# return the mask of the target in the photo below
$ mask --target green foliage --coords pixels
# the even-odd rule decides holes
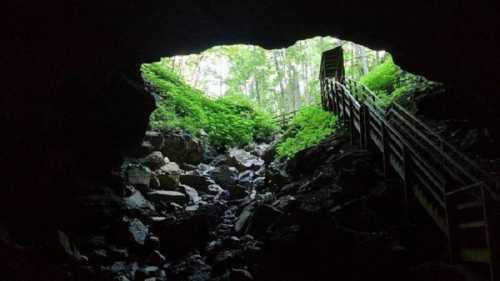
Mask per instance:
[[[366,86],[370,89],[375,92],[384,91],[392,91],[392,87],[397,80],[398,76],[401,72],[401,70],[398,66],[394,64],[393,60],[389,55],[383,63],[376,66],[367,74],[360,78],[360,82]]]
[[[403,71],[395,64],[390,56],[388,56],[383,63],[376,66],[368,73],[362,77],[359,81],[373,91],[379,99],[377,102],[381,107],[387,107],[399,97],[405,94],[430,87],[436,84],[422,77],[416,76],[410,73]]]
[[[277,147],[277,153],[279,158],[292,157],[298,152],[304,149],[308,148],[317,144],[326,137],[330,135],[334,132],[337,119],[332,113],[323,110],[317,106],[309,106],[301,109],[293,119],[289,123],[290,128]]]
[[[150,125],[154,128],[165,129],[179,127],[195,135],[200,135],[202,129],[207,133],[209,142],[217,148],[222,149],[233,146],[239,146],[244,145],[254,140],[269,138],[276,129],[271,116],[256,109],[248,98],[242,95],[235,94],[227,95],[215,100],[211,100],[200,91],[189,86],[176,74],[170,69],[158,63],[142,65],[141,70],[145,81],[150,84],[160,97],[157,103],[158,108],[151,116]]]

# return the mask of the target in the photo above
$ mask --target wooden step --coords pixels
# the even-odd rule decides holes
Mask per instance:
[[[485,263],[489,263],[490,261],[490,256],[489,252],[487,248],[469,248],[465,249],[461,249],[460,256],[463,261],[468,262]]]
[[[472,222],[462,223],[457,226],[462,229],[475,228],[484,227],[485,225],[485,221],[474,221]]]
[[[469,202],[460,204],[457,205],[457,210],[463,210],[473,208],[480,207],[482,206],[482,202],[478,201],[471,201],[473,202]]]

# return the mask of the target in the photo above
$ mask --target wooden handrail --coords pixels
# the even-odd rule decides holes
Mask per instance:
[[[497,280],[495,276],[500,273],[500,249],[495,240],[498,221],[496,214],[500,199],[498,182],[475,163],[420,120],[398,104],[394,103],[387,107],[380,106],[380,98],[363,84],[343,76],[321,73],[321,101],[325,109],[335,112],[344,123],[349,126],[353,142],[357,138],[362,149],[376,149],[381,153],[385,177],[391,176],[393,170],[403,181],[404,193],[406,197],[411,188],[416,198],[448,238],[449,255],[452,262],[458,259],[480,262],[488,261],[490,268],[491,280]],[[466,238],[462,238],[464,229],[470,228],[469,225],[475,228],[484,226],[486,245],[484,246],[489,258],[473,257],[463,258],[462,254],[470,250],[461,244]],[[471,221],[461,210],[478,207],[482,207],[483,214],[480,220]],[[407,200],[405,200],[406,211],[408,212]],[[326,65],[322,56],[322,66]]]
[[[390,107],[386,112],[390,112],[391,107],[400,112],[406,116],[401,116],[398,119],[406,123],[409,128],[416,133],[438,153],[440,157],[442,157],[450,163],[472,182],[484,181],[486,189],[495,200],[500,201],[500,194],[498,194],[498,183],[489,174],[484,171],[475,163],[469,158],[462,153],[458,151],[455,147],[445,140],[424,123],[410,113],[404,108],[396,102],[393,102]],[[363,93],[367,99],[368,98],[375,102],[380,101],[380,98],[367,87],[359,82],[345,77],[347,83],[349,83],[363,89],[362,95]],[[347,88],[343,85],[341,85],[344,91],[349,94],[350,97],[355,98]],[[423,130],[419,130],[407,120],[407,118],[417,125],[424,129]],[[376,105],[369,103],[374,110],[380,112]],[[463,164],[469,167],[474,173],[469,172],[465,169]],[[445,149],[451,152],[454,157],[450,156],[450,154],[445,152]],[[430,140],[426,135],[430,135],[434,140]],[[474,175],[475,172],[480,175],[479,177]],[[335,83],[342,84],[337,81],[332,81]],[[436,141],[440,143],[436,146]],[[325,78],[331,80],[331,78]]]

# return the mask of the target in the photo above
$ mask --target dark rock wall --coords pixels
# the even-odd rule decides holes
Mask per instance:
[[[139,143],[147,124],[147,117],[153,109],[153,98],[143,92],[138,70],[140,63],[154,61],[164,56],[197,52],[218,44],[239,43],[253,43],[268,48],[285,47],[297,40],[319,35],[330,35],[357,42],[373,48],[388,50],[395,55],[396,62],[408,70],[446,83],[455,89],[456,93],[483,104],[489,104],[493,115],[499,87],[497,83],[499,58],[496,54],[500,26],[494,1],[337,1],[217,1],[213,0],[197,1],[43,1],[10,0],[2,5],[3,21],[1,66],[4,80],[0,102],[0,113],[2,124],[3,191],[9,196],[22,195],[38,203],[54,201],[50,191],[55,186],[64,190],[66,179],[78,174],[101,176],[129,148]],[[15,200],[8,200],[3,207],[15,208]],[[483,117],[487,110],[482,110],[479,116]]]

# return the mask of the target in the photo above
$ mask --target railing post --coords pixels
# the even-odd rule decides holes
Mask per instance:
[[[371,137],[370,135],[371,127],[370,123],[371,119],[371,114],[367,105],[363,103],[364,109],[364,125],[365,131],[364,135],[365,139],[365,148],[368,149],[370,148]]]
[[[349,121],[348,119],[350,129],[351,139],[351,144],[354,144],[354,142],[356,131],[354,123],[355,122],[354,113],[354,105],[353,101],[350,96],[348,100],[349,102]]]
[[[445,194],[444,198],[445,204],[445,213],[448,241],[448,245],[449,259],[451,264],[455,264],[459,262],[460,258],[460,245],[457,236],[458,229],[457,212],[456,195],[446,195],[447,192],[451,191],[448,183],[444,187]]]
[[[368,149],[368,138],[367,133],[369,123],[367,122],[368,114],[366,105],[362,103],[360,106],[360,145],[362,149]]]
[[[499,226],[498,219],[495,212],[497,206],[496,202],[492,200],[491,196],[489,195],[484,186],[484,184],[480,185],[481,190],[481,194],[483,202],[483,212],[485,221],[485,225],[486,239],[488,250],[490,257],[490,280],[497,281],[500,277],[500,258],[499,254],[500,250],[498,247],[500,246],[497,242],[498,237],[499,233],[498,224]]]
[[[382,143],[383,149],[382,153],[383,161],[383,167],[384,175],[386,179],[389,178],[390,174],[390,156],[389,137],[385,122],[385,120],[381,120],[382,138]]]
[[[411,183],[412,185],[411,164],[411,156],[408,147],[405,145],[403,145],[403,170],[404,172],[402,201],[403,203],[404,211],[403,218],[405,222],[405,223],[409,223],[410,219],[409,214],[409,191],[411,187],[412,189]]]

